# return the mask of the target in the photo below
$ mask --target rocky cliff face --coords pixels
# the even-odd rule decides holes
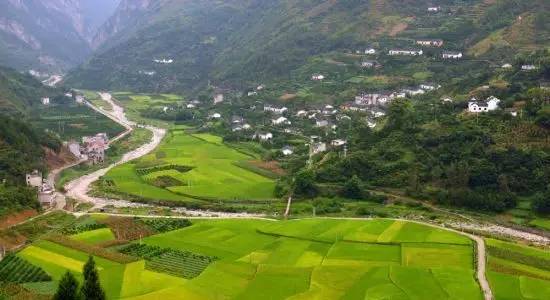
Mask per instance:
[[[107,22],[100,27],[91,41],[91,48],[96,49],[103,45],[106,41],[117,35],[120,32],[130,27],[133,23],[137,21],[141,15],[148,11],[154,2],[160,2],[160,0],[122,0],[114,14],[109,18]]]

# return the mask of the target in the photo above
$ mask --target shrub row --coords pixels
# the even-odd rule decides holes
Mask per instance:
[[[196,277],[201,274],[208,265],[217,259],[216,257],[201,255],[187,251],[175,250],[168,248],[163,248],[156,246],[152,246],[141,244],[132,244],[119,250],[123,253],[139,257],[146,260],[146,268],[152,271],[160,272],[189,279]]]
[[[3,259],[0,263],[0,282],[9,282],[18,283],[33,282],[52,281],[51,277],[43,270],[39,267],[35,266],[31,264],[25,260],[18,257],[14,255],[9,255]]]
[[[140,219],[140,221],[158,233],[162,233],[187,227],[192,225],[188,219],[160,219],[154,218],[156,219]]]
[[[487,246],[488,251],[490,255],[500,258],[517,262],[522,264],[532,266],[541,269],[545,270],[550,271],[550,260],[545,259],[531,256],[514,251],[507,249],[491,246]]]
[[[143,176],[154,172],[170,170],[175,170],[182,173],[185,173],[193,169],[193,167],[181,165],[169,164],[171,165],[164,165],[145,168],[142,168],[136,169],[136,173],[141,176]]]
[[[134,257],[115,252],[112,252],[103,248],[77,241],[71,239],[61,235],[52,235],[47,237],[46,236],[46,240],[77,250],[87,253],[91,255],[107,259],[118,263],[125,264],[137,261],[139,260]]]

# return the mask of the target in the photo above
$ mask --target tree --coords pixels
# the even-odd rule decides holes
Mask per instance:
[[[105,300],[106,298],[105,294],[100,285],[98,273],[92,256],[90,256],[83,269],[84,281],[81,291],[82,295],[85,300]]]
[[[59,283],[58,289],[54,296],[53,300],[75,300],[79,299],[78,290],[78,283],[73,274],[67,271]]]
[[[534,198],[532,205],[533,210],[538,213],[543,214],[550,214],[550,189],[549,189],[544,193],[537,193]]]
[[[352,199],[360,199],[364,196],[363,195],[361,187],[361,180],[355,175],[353,175],[344,185],[342,192],[344,197]]]
[[[312,171],[308,170],[303,170],[296,174],[293,186],[294,190],[294,194],[297,196],[301,196],[307,198],[314,198],[317,196],[318,192],[317,186],[315,184],[315,175]]]

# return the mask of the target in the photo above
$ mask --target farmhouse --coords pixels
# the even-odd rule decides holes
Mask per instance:
[[[426,91],[433,91],[438,89],[442,86],[434,83],[424,83],[420,85],[420,88]]]
[[[162,58],[164,59],[156,59],[152,60],[156,63],[165,64],[171,64],[175,61],[172,59],[168,59]]]
[[[335,147],[339,147],[343,146],[347,144],[347,141],[342,139],[336,139],[331,141],[331,146]]]
[[[293,147],[288,146],[284,146],[281,151],[283,155],[288,156],[288,155],[292,155],[294,152],[292,148]]]
[[[501,66],[501,68],[506,69],[511,69],[513,67],[512,64],[508,63],[504,64]]]
[[[249,91],[247,94],[248,98],[249,97],[257,95],[257,92],[256,91]]]
[[[219,113],[214,113],[210,115],[209,118],[210,119],[219,119],[221,118],[221,114]]]
[[[303,110],[301,110],[297,112],[296,115],[298,117],[305,117],[307,115],[307,111]]]
[[[37,170],[34,170],[30,173],[26,174],[26,182],[27,186],[33,187],[38,189],[39,188],[42,186],[43,180],[42,173]]]
[[[50,98],[46,97],[45,97],[41,99],[41,101],[43,105],[49,105],[50,103]]]
[[[319,128],[328,126],[329,125],[329,121],[325,119],[318,119],[320,120],[316,120],[316,127],[320,127]]]
[[[423,55],[423,50],[407,49],[391,49],[393,50],[389,50],[388,55],[393,56],[419,56]]]
[[[406,87],[408,88],[404,88],[403,91],[406,95],[410,96],[414,96],[418,95],[425,94],[426,91],[423,89],[419,87]]]
[[[321,74],[316,74],[312,75],[311,79],[314,81],[320,81],[325,79],[325,76]]]
[[[521,70],[526,71],[530,71],[538,69],[537,66],[530,64],[526,65],[523,65],[521,66]]]
[[[195,104],[190,103],[186,105],[187,110],[188,109],[192,109],[196,108]]]
[[[233,123],[231,124],[240,124],[244,123],[244,118],[240,116],[232,116],[231,122]]]
[[[433,7],[428,7],[427,10],[429,12],[434,12],[436,13],[441,11],[441,7],[439,6],[431,6]]]
[[[265,105],[264,107],[264,111],[269,112],[271,112],[277,114],[283,114],[288,111],[288,108],[286,107],[277,107],[269,105]]]
[[[468,111],[474,113],[479,113],[491,111],[498,109],[498,104],[500,103],[500,99],[497,98],[493,96],[492,96],[483,101],[479,101],[475,98],[473,98],[469,101],[468,106]]]
[[[417,40],[416,43],[418,45],[430,47],[442,47],[444,43],[443,40],[439,39],[420,39],[422,40]]]
[[[328,116],[336,114],[339,111],[332,106],[333,105],[326,105],[323,110],[322,113],[326,116]]]
[[[282,117],[280,117],[276,119],[272,119],[272,124],[275,125],[290,125],[291,123],[291,121],[286,118],[281,116]]]
[[[445,59],[461,59],[463,56],[462,52],[457,52],[447,51],[442,53],[442,58]]]
[[[39,202],[43,208],[51,208],[55,206],[56,204],[56,194],[53,188],[49,185],[45,183],[41,186],[41,187],[38,192],[38,198]]]
[[[269,132],[265,133],[256,133],[253,138],[262,141],[268,141],[272,139],[273,139],[273,134]]]
[[[85,98],[81,95],[77,95],[75,98],[75,101],[80,104],[84,103]]]
[[[371,60],[365,60],[361,62],[361,67],[366,68],[376,68],[380,67],[380,65],[377,61]]]
[[[445,98],[444,96],[441,100],[445,103],[452,103],[453,101],[453,99],[447,96]]]
[[[365,49],[364,53],[368,55],[372,55],[376,54],[376,49],[375,49],[372,47],[367,47],[369,48]]]
[[[262,84],[256,87],[257,92],[258,91],[260,91],[264,89],[265,87],[266,86]]]
[[[213,99],[214,104],[216,104],[220,103],[224,101],[224,95],[220,93],[221,94],[216,94]]]
[[[311,146],[311,150],[312,154],[316,154],[324,152],[327,150],[327,146],[326,143],[322,142],[316,142],[318,143],[313,143]]]
[[[363,93],[358,96],[355,97],[355,104],[358,105],[364,106],[381,105],[385,105],[389,102],[394,99],[396,95],[392,93],[388,92],[379,92],[375,93]]]

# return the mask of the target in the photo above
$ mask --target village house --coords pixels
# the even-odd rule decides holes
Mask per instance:
[[[288,108],[286,107],[277,107],[269,105],[264,105],[264,111],[269,112],[271,112],[275,114],[283,114],[287,112],[288,110]]]
[[[355,104],[357,105],[364,106],[385,105],[395,98],[395,94],[388,92],[378,92],[376,93],[363,93],[358,96],[355,97]]]
[[[244,118],[240,116],[232,116],[231,123],[234,124],[240,124],[244,123]]]
[[[331,123],[328,120],[324,119],[318,119],[320,120],[316,120],[315,126],[319,128],[326,127]]]
[[[26,174],[26,182],[27,186],[33,187],[38,189],[42,186],[43,182],[43,180],[42,173],[37,170],[34,170],[30,173]]]
[[[296,117],[303,117],[307,116],[308,112],[304,110],[301,110],[296,113]]]
[[[287,145],[288,146],[284,146],[281,151],[284,156],[288,156],[293,154],[294,152],[292,148],[293,147],[291,147]]]
[[[417,40],[416,43],[418,45],[429,47],[441,47],[444,45],[444,41],[440,39],[420,39],[422,40]]]
[[[96,164],[104,162],[105,158],[105,150],[108,149],[108,138],[106,133],[100,133],[95,136],[91,137],[83,137],[82,141],[82,145],[81,149],[83,154],[87,156],[88,160],[86,161],[90,164]]]
[[[348,102],[341,105],[341,109],[344,111],[361,112],[365,112],[368,110],[364,107],[362,107],[355,105],[351,102]]]
[[[292,122],[285,117],[282,116],[276,119],[272,119],[272,124],[275,125],[290,125],[291,123]]]
[[[521,70],[526,71],[530,71],[538,69],[537,66],[530,64],[526,65],[523,65],[521,66]]]
[[[367,55],[372,55],[376,54],[376,49],[373,48],[373,47],[369,47],[365,49],[364,53]]]
[[[327,146],[326,143],[322,142],[316,142],[318,143],[313,143],[311,146],[311,151],[313,155],[324,152],[327,150]]]
[[[393,56],[419,56],[423,55],[423,50],[407,49],[391,49],[393,50],[389,50],[388,55]]]
[[[436,13],[441,11],[441,7],[439,6],[431,6],[433,7],[428,7],[427,10],[428,12],[432,12]]]
[[[442,58],[445,59],[461,59],[463,56],[462,52],[447,51],[442,53]]]
[[[45,97],[41,99],[41,101],[43,105],[49,105],[50,103],[50,98],[46,97]]]
[[[256,87],[257,92],[258,91],[262,91],[261,90],[265,89],[265,85],[261,84],[260,85]]]
[[[78,158],[81,158],[81,150],[80,145],[78,142],[74,141],[70,141],[67,143],[67,147],[70,153],[74,156]]]
[[[424,83],[420,85],[420,88],[426,91],[433,91],[438,89],[441,88],[441,85],[433,83]]]
[[[331,141],[331,146],[335,147],[339,147],[343,146],[347,144],[347,141],[342,139],[336,139]]]
[[[419,87],[407,87],[403,89],[403,92],[407,95],[412,97],[413,96],[425,94],[426,92],[425,90]]]
[[[509,69],[513,68],[512,64],[508,63],[504,64],[500,67],[504,69]]]
[[[505,109],[505,111],[506,112],[512,116],[513,117],[517,117],[518,115],[518,111],[514,108],[509,108]]]
[[[256,133],[253,138],[262,141],[268,141],[273,139],[273,134],[269,132],[265,133]]]
[[[249,97],[257,95],[257,92],[255,91],[248,91],[247,96]]]
[[[379,68],[380,66],[380,65],[377,61],[371,60],[365,60],[361,62],[361,67],[366,68]]]
[[[323,108],[322,113],[322,114],[326,116],[330,116],[335,114],[339,111],[336,109],[331,105],[327,105]]]
[[[38,192],[38,200],[42,207],[48,209],[56,206],[56,194],[53,188],[49,185],[45,183],[44,183]]]
[[[325,79],[325,76],[321,74],[314,74],[313,76],[312,74],[311,80],[316,81],[320,81]]]
[[[192,109],[196,108],[196,105],[191,103],[188,103],[186,106],[187,109]]]
[[[76,95],[75,100],[78,104],[80,104],[84,103],[85,98],[83,97],[85,96],[80,95]]]
[[[497,110],[499,108],[498,105],[500,103],[500,99],[497,98],[493,96],[491,96],[484,101],[480,101],[475,98],[472,98],[468,103],[468,111],[472,113],[480,113]]]
[[[244,130],[243,129],[243,127],[239,124],[236,124],[232,125],[232,132],[236,132]]]
[[[217,113],[214,113],[210,115],[209,114],[209,119],[219,119],[221,118],[221,114],[216,112]]]
[[[220,93],[218,94],[216,94],[213,99],[214,104],[222,103],[224,100],[224,95]]]
[[[448,103],[452,103],[453,101],[453,99],[447,96],[443,97],[441,100],[443,101],[441,102]]]
[[[162,58],[164,59],[156,59],[152,60],[156,63],[165,64],[171,64],[175,61],[172,59],[168,59]]]

